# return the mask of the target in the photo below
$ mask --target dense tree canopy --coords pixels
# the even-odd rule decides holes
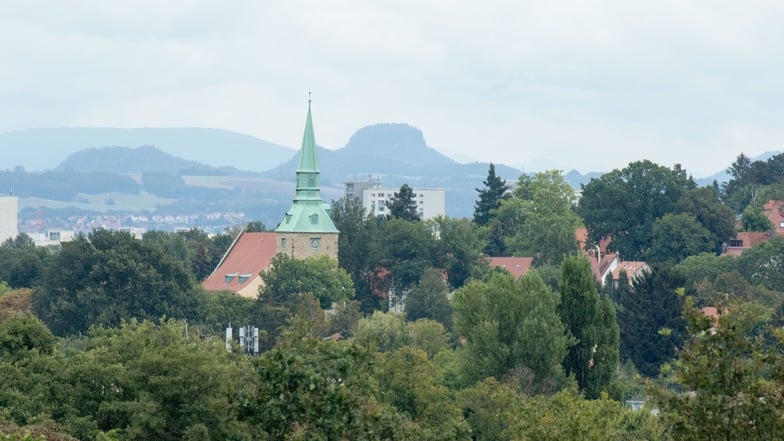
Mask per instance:
[[[458,219],[440,216],[428,222],[431,226],[435,239],[435,249],[436,261],[434,266],[445,269],[448,276],[448,284],[453,288],[458,288],[464,285],[474,270],[485,263],[481,252],[483,246],[477,226],[468,219]]]
[[[372,355],[359,346],[350,342],[324,342],[305,335],[301,329],[295,329],[283,339],[281,343],[272,350],[264,354],[256,363],[259,381],[255,382],[257,389],[250,409],[250,420],[273,440],[295,439],[302,440],[355,439],[360,440],[395,439],[395,422],[399,420],[394,410],[380,403],[377,398],[378,390],[370,375],[373,364]]]
[[[694,216],[686,214],[667,214],[654,221],[652,232],[652,245],[642,254],[648,262],[669,262],[676,263],[691,255],[695,255],[716,250],[716,244],[710,233]]]
[[[4,281],[12,288],[29,288],[37,284],[44,270],[45,261],[49,255],[46,249],[36,247],[34,241],[26,233],[19,233],[16,237],[6,239],[0,246],[0,281]]]
[[[751,249],[746,251],[739,257],[737,262],[739,271],[752,283],[756,285],[761,285],[768,289],[777,291],[784,292],[784,237],[778,236],[768,241],[758,244]]]
[[[582,217],[588,230],[590,243],[598,243],[605,237],[612,237],[611,249],[620,253],[621,257],[626,260],[641,260],[646,252],[653,244],[653,228],[655,221],[666,214],[676,212],[678,202],[685,193],[695,187],[694,182],[678,164],[672,169],[645,160],[631,163],[624,169],[612,171],[592,180],[584,185],[578,207],[578,212]]]
[[[40,354],[51,354],[54,349],[55,339],[49,329],[34,316],[25,312],[14,314],[5,321],[0,322],[0,357],[9,360],[25,357],[30,350]]]
[[[60,252],[53,256],[40,285],[33,293],[33,307],[35,314],[43,320],[56,335],[65,335],[86,332],[91,325],[119,326],[122,321],[134,318],[157,320],[163,317],[187,318],[196,316],[198,312],[198,298],[194,293],[194,280],[181,262],[158,246],[135,239],[127,233],[95,230],[87,236],[80,235],[70,242],[63,243]]]
[[[754,232],[763,232],[772,230],[773,226],[769,219],[761,208],[757,206],[749,205],[743,212],[741,218],[741,224],[743,231]]]
[[[735,235],[735,218],[733,210],[720,201],[718,193],[712,188],[706,187],[692,189],[685,192],[678,201],[676,207],[677,213],[693,216],[698,223],[710,233],[710,241],[711,247],[707,250],[718,253],[722,251],[722,245]]]
[[[632,288],[619,298],[617,315],[620,332],[620,355],[622,359],[632,361],[639,372],[649,377],[656,377],[662,364],[675,358],[677,348],[681,347],[684,337],[685,323],[681,317],[683,298],[677,294],[677,290],[683,286],[683,278],[669,266],[655,266],[652,271],[634,279]]]
[[[528,176],[524,174],[520,176],[512,197],[500,202],[500,206],[496,212],[496,218],[501,224],[509,250],[514,255],[533,256],[535,266],[546,265],[558,265],[565,256],[578,251],[575,229],[580,223],[578,216],[574,212],[575,194],[573,189],[566,181],[561,171],[552,170]]]
[[[374,291],[372,282],[377,266],[379,255],[378,225],[375,219],[366,212],[360,199],[356,198],[352,199],[342,198],[333,202],[331,206],[331,217],[336,227],[340,231],[338,257],[340,267],[346,270],[354,282],[356,293],[356,298],[360,303],[360,308],[365,314],[381,307],[382,300]]]
[[[731,175],[731,179],[722,186],[722,199],[737,213],[742,213],[749,205],[756,205],[760,206],[769,199],[779,199],[784,197],[784,154],[775,155],[764,161],[753,161],[741,152],[736,160],[726,171]]]
[[[348,300],[354,297],[354,287],[351,278],[343,269],[339,268],[336,260],[325,255],[303,259],[296,259],[281,253],[274,257],[268,269],[262,272],[261,276],[264,282],[260,290],[259,298],[261,302],[268,302],[293,305],[305,294],[311,294],[321,302],[322,307],[327,308],[331,307],[332,303]]]
[[[556,311],[559,299],[542,281],[536,272],[524,277],[522,283],[515,282],[511,275],[496,273],[487,282],[473,281],[455,292],[453,302],[455,313],[455,330],[467,340],[464,349],[466,376],[475,380],[491,376],[500,379],[516,370],[529,370],[534,376],[533,389],[540,391],[561,381],[562,377],[560,365],[570,341]]]
[[[688,304],[689,337],[675,366],[673,376],[678,388],[673,390],[662,389],[656,394],[664,423],[671,429],[674,439],[685,440],[730,439],[734,440],[781,439],[784,435],[784,425],[780,416],[784,410],[784,402],[780,399],[784,386],[781,365],[781,354],[770,345],[782,345],[780,330],[775,330],[769,325],[770,311],[753,303],[733,304],[721,309],[721,316],[716,322]]]
[[[219,234],[212,237],[202,230],[194,228],[184,232],[169,233],[157,230],[147,231],[143,236],[144,241],[156,244],[164,249],[186,265],[197,281],[204,280],[212,272],[231,244],[237,234]]]
[[[392,219],[382,223],[380,234],[383,238],[380,248],[380,254],[379,265],[390,272],[394,287],[399,293],[414,286],[419,280],[424,271],[434,260],[434,253],[436,245],[432,230],[427,223],[419,222],[410,222],[400,219]]]
[[[616,312],[609,298],[600,298],[596,288],[596,283],[587,258],[576,255],[565,258],[561,266],[561,279],[560,283],[561,299],[558,311],[562,321],[566,328],[576,340],[576,344],[570,347],[563,362],[564,367],[567,373],[575,376],[579,387],[589,398],[597,398],[610,382],[613,373],[617,369],[619,360],[619,329],[616,320]]]
[[[421,318],[427,318],[438,321],[449,329],[452,327],[452,308],[448,298],[449,291],[441,273],[437,270],[430,268],[425,271],[420,280],[407,296],[405,303],[405,311],[407,320],[411,321],[415,321]]]

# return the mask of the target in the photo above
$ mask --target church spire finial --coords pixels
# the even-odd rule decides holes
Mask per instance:
[[[308,94],[308,107],[310,110],[311,104],[311,92],[309,89]]]

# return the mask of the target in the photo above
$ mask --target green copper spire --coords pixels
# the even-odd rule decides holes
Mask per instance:
[[[306,122],[296,174],[296,192],[292,206],[287,212],[284,219],[277,228],[276,232],[308,232],[337,233],[338,231],[326,210],[320,195],[320,175],[317,156],[315,139],[312,121],[310,99],[309,101]]]
[[[296,196],[295,200],[317,200],[321,201],[320,194],[320,176],[316,151],[316,145],[312,121],[310,100],[309,100],[307,116],[306,122],[296,174]]]

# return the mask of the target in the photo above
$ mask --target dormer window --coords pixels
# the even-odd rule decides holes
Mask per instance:
[[[228,284],[229,283],[236,277],[238,276],[238,273],[234,272],[236,273],[229,273],[225,274],[225,276],[224,283]]]

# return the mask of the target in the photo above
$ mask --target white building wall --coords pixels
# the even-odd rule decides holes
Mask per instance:
[[[29,235],[34,241],[36,246],[44,247],[58,245],[64,242],[72,242],[76,234],[73,230],[50,230],[45,233],[29,233]]]
[[[4,241],[9,238],[15,238],[18,233],[18,197],[14,196],[0,196],[0,242]]]
[[[413,192],[417,203],[420,216],[423,220],[445,215],[445,191],[442,189],[429,189],[413,188]],[[389,213],[385,203],[392,198],[399,188],[366,188],[362,190],[362,203],[365,210],[375,216],[385,216]]]

